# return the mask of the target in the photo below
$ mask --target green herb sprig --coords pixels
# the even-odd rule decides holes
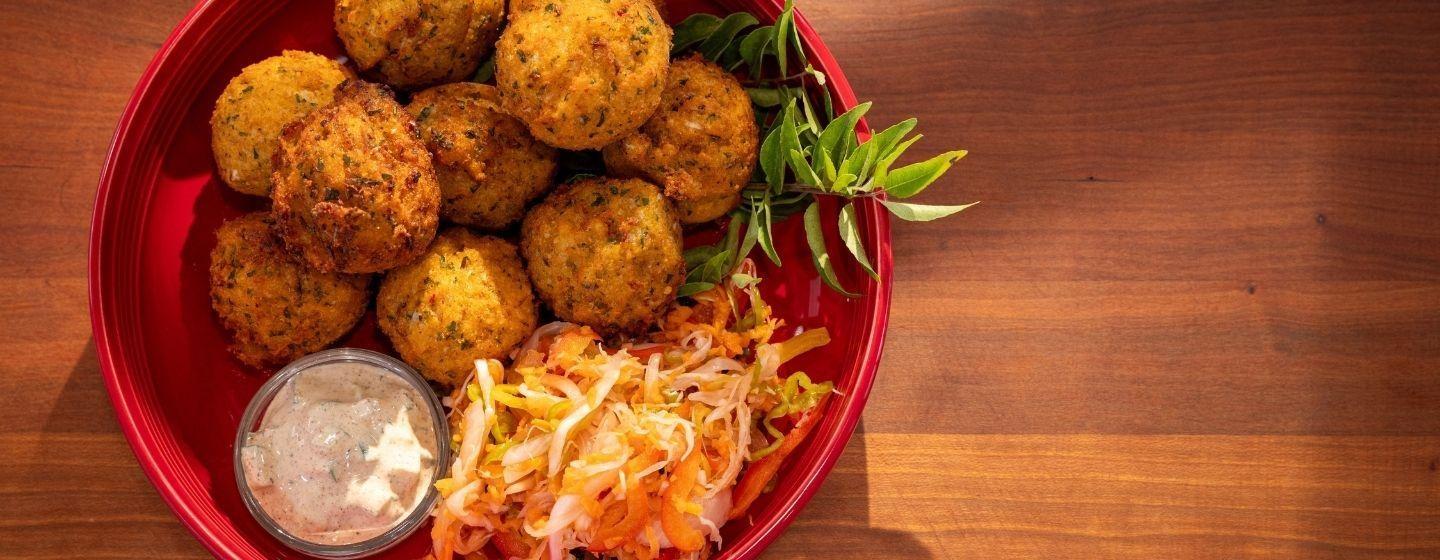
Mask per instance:
[[[774,25],[762,26],[752,14],[736,13],[722,18],[704,13],[691,16],[674,28],[674,55],[692,50],[732,72],[746,66],[750,80],[746,84],[763,136],[756,175],[742,193],[742,204],[733,212],[726,236],[716,244],[692,248],[685,253],[688,275],[679,295],[688,296],[708,290],[726,280],[757,245],[776,266],[782,265],[773,237],[773,224],[795,214],[803,214],[806,238],[814,266],[827,286],[849,297],[858,297],[838,281],[825,240],[818,196],[833,196],[845,200],[835,227],[848,253],[873,278],[880,279],[863,243],[854,201],[873,196],[896,217],[908,221],[929,221],[955,214],[978,203],[953,206],[920,205],[901,201],[921,193],[968,153],[964,150],[948,151],[921,162],[896,168],[893,164],[923,136],[912,133],[918,122],[912,118],[893,125],[860,143],[856,128],[872,104],[865,102],[836,117],[825,74],[810,65],[796,28],[793,0],[788,0]],[[776,77],[763,79],[765,68],[774,68]]]

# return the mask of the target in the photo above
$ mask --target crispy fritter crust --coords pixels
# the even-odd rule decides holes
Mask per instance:
[[[339,86],[334,102],[285,127],[276,156],[273,197],[276,231],[288,248],[318,270],[352,273],[379,272],[409,262],[422,253],[434,237],[438,221],[440,194],[429,152],[424,148],[412,119],[381,86],[353,80]]]
[[[277,147],[279,134],[285,125],[332,101],[334,88],[349,77],[349,70],[333,60],[316,54],[299,51],[284,51],[281,55],[268,58],[246,67],[230,81],[217,100],[210,120],[212,148],[220,177],[228,186],[241,193],[260,196],[269,195],[272,173],[272,157]]]
[[[521,229],[521,249],[538,295],[563,319],[588,325],[608,334],[637,333],[649,326],[673,302],[685,273],[681,227],[672,206],[656,187],[639,179],[589,178],[560,187],[527,215]]]
[[[751,100],[740,83],[727,71],[697,55],[672,64],[661,107],[638,131],[605,148],[603,152],[607,169],[613,174],[643,177],[663,186],[666,195],[674,201],[683,223],[702,223],[721,217],[738,204],[740,192],[749,181],[758,161],[759,133]]]
[[[336,31],[359,68],[396,88],[408,90],[470,78],[492,49],[504,19],[505,0],[336,0],[334,16]]]
[[[513,244],[498,238],[478,235],[459,226],[442,232],[424,256],[415,262],[391,271],[382,283],[377,302],[380,327],[389,337],[402,358],[431,380],[452,387],[463,381],[474,369],[476,359],[500,359],[522,342],[535,330],[538,320],[538,306],[516,248]]]
[[[272,234],[265,214],[261,212],[228,221],[216,231],[217,243],[211,253],[210,276],[211,305],[223,324],[234,336],[232,351],[242,362],[257,367],[282,364],[327,347],[350,331],[365,312],[368,304],[370,279],[368,275],[327,274],[313,270],[292,259]]]
[[[651,0],[570,0],[563,2],[539,0],[514,0],[510,8],[509,23],[497,44],[496,78],[504,109],[526,123],[535,137],[552,146],[573,150],[598,149],[637,129],[659,106],[661,93],[665,85],[673,32],[664,22]]]
[[[414,116],[427,147],[434,156],[442,198],[441,216],[455,223],[488,230],[500,230],[510,227],[523,217],[526,205],[550,189],[557,167],[557,151],[534,139],[521,122],[503,113],[497,103],[498,95],[494,87],[467,82],[442,85],[415,94],[407,109]]]

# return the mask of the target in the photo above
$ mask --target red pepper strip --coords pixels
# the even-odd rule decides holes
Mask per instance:
[[[639,480],[632,479],[626,492],[625,517],[621,520],[613,524],[609,524],[596,533],[589,548],[593,552],[603,552],[616,548],[632,538],[650,524],[651,516],[649,497]]]
[[[630,349],[626,351],[642,363],[648,362],[650,356],[657,354],[662,354],[672,348],[671,344],[655,344],[642,349]]]
[[[820,413],[828,399],[829,394],[820,397],[815,406],[805,413],[795,424],[791,431],[783,437],[780,446],[772,453],[750,464],[733,492],[732,507],[727,516],[728,520],[734,520],[744,515],[746,511],[761,494],[777,474],[784,459],[802,443],[819,419]]]
[[[690,496],[696,484],[702,455],[701,451],[697,446],[691,453],[675,470],[668,486],[662,495],[661,512],[661,528],[673,546],[683,552],[694,552],[700,550],[705,544],[706,540],[702,533],[690,526],[679,506],[690,501]]]

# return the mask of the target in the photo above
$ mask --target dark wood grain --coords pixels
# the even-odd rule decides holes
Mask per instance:
[[[1435,437],[1002,435],[867,434],[851,448],[807,513],[771,551],[774,558],[862,557],[867,558],[1433,558],[1440,554],[1440,485],[1432,468],[1440,443]]]
[[[972,152],[924,201],[985,202],[957,218],[895,227],[897,277],[887,352],[863,428],[814,502],[767,556],[774,558],[1435,558],[1440,552],[1440,183],[1440,5],[1433,2],[1055,2],[800,0],[863,98],[876,101],[872,125],[917,115],[929,150],[962,147]],[[190,3],[183,0],[6,1],[0,9],[0,332],[0,558],[191,558],[205,555],[143,478],[117,429],[98,373],[86,309],[85,252],[95,182],[113,125],[141,70]]]

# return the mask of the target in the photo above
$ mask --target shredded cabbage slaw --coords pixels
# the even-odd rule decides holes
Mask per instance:
[[[568,560],[571,551],[586,551],[593,556],[641,560],[706,557],[721,544],[720,526],[742,515],[772,481],[782,461],[806,437],[832,389],[831,383],[814,383],[803,371],[781,377],[780,366],[802,353],[829,343],[825,329],[807,330],[777,344],[769,341],[780,326],[751,281],[731,281],[694,297],[695,305],[674,307],[648,342],[627,342],[611,352],[590,328],[559,322],[542,326],[517,350],[509,369],[496,360],[478,360],[475,373],[449,400],[455,455],[447,477],[435,483],[441,496],[434,512],[431,559],[483,558],[487,544],[506,558]]]

